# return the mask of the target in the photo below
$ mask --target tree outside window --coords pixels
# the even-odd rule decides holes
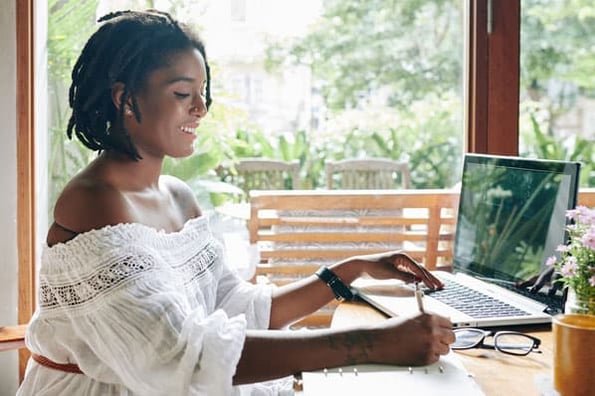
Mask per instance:
[[[187,180],[206,201],[222,188],[227,173],[219,171],[239,158],[257,156],[301,161],[303,188],[324,187],[323,160],[353,157],[385,157],[409,161],[413,188],[448,188],[458,181],[464,141],[463,107],[465,49],[464,0],[370,0],[365,2],[340,0],[299,2],[274,0],[130,1],[125,5],[131,9],[160,8],[195,26],[205,38],[213,71],[215,104],[202,126],[195,154],[186,160],[167,160],[164,171]],[[587,38],[593,37],[595,6],[586,0],[523,0],[520,147],[521,155],[545,158],[582,160],[585,164],[581,186],[595,186],[593,136],[594,76],[595,56]],[[48,54],[50,111],[48,166],[50,208],[67,180],[95,156],[66,138],[65,129],[70,112],[66,102],[70,70],[87,37],[95,30],[97,15],[123,7],[122,1],[92,0],[49,0]]]

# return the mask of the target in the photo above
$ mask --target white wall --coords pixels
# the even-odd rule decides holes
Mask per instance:
[[[16,1],[1,1],[0,6],[0,55],[3,59],[0,63],[0,132],[0,184],[1,188],[0,203],[0,325],[17,324],[17,287],[18,283],[17,264],[16,211],[16,79]],[[0,396],[15,395],[18,379],[17,352],[0,352]]]

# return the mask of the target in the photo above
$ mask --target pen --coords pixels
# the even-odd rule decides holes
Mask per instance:
[[[420,289],[419,282],[416,281],[415,284],[415,294],[417,302],[418,307],[420,312],[424,314],[423,299],[422,301],[423,295],[423,291]]]

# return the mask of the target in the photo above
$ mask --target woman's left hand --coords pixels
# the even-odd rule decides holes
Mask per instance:
[[[387,279],[396,278],[408,283],[419,281],[423,282],[429,289],[441,289],[445,285],[429,271],[406,254],[399,251],[392,251],[383,253],[358,256],[351,258],[358,260],[364,264],[363,271],[373,278],[380,279]]]

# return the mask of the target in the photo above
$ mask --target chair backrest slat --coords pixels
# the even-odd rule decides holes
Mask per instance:
[[[399,161],[383,158],[368,158],[364,159],[348,159],[337,161],[325,161],[326,184],[328,189],[391,189],[400,188],[407,189],[411,188],[410,172],[408,163],[403,161]]]
[[[295,189],[299,188],[300,182],[300,165],[298,160],[288,162],[284,161],[270,159],[256,158],[243,158],[234,166],[238,176],[233,178],[232,182],[243,190],[247,194],[252,190],[274,190]]]

